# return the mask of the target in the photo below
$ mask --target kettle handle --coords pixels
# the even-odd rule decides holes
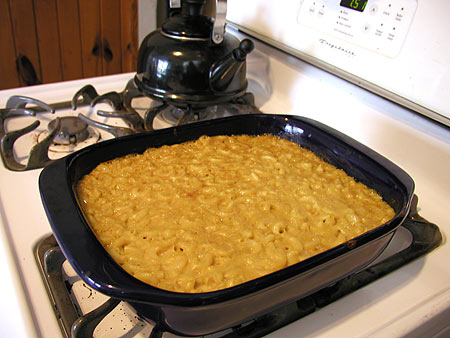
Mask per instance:
[[[226,18],[227,8],[227,1],[225,0],[216,0],[216,15],[215,20],[213,26],[212,36],[212,40],[215,44],[219,44],[223,42],[225,31]]]

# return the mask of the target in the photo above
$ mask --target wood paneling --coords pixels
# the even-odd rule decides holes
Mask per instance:
[[[79,0],[80,20],[82,22],[81,29],[81,42],[83,66],[84,77],[93,77],[103,73],[103,51],[102,46],[101,25],[100,2],[99,0]]]
[[[103,73],[106,75],[117,73],[121,71],[121,28],[120,0],[100,0],[101,6],[101,21],[102,31],[103,53]]]
[[[0,89],[51,82],[135,71],[137,59],[138,42],[137,9],[137,0],[0,0],[0,17],[2,24],[0,32],[0,42],[5,49],[0,58],[0,70],[3,76],[0,80]]]
[[[43,83],[57,82],[63,80],[60,46],[58,19],[56,0],[40,0],[34,2],[34,7],[36,20],[37,36],[38,45],[42,78]]]
[[[138,35],[138,14],[137,1],[121,0],[121,34],[122,66],[122,72],[132,72],[136,71],[137,65],[137,61],[138,41],[136,38]]]
[[[0,31],[0,44],[2,47],[2,51],[0,54],[0,89],[18,87],[20,84],[15,64],[15,48],[12,28],[11,21],[11,17],[9,8],[9,4],[7,0],[0,0],[0,21],[2,24]]]
[[[21,85],[31,85],[41,83],[41,72],[38,48],[35,18],[34,11],[33,0],[10,0],[9,2],[11,14],[11,20],[15,44],[16,62],[19,68],[19,80]]]
[[[61,52],[62,68],[63,80],[69,80],[78,79],[83,77],[83,72],[81,46],[80,25],[80,21],[79,10],[77,1],[57,0],[57,7]]]

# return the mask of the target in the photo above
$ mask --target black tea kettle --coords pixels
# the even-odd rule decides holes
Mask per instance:
[[[205,0],[181,0],[181,14],[170,18],[162,24],[161,28],[152,32],[146,36],[139,49],[135,82],[137,87],[144,95],[181,107],[189,106],[196,108],[231,101],[243,95],[247,89],[246,68],[246,55],[254,49],[252,40],[246,39],[240,42],[235,36],[225,32],[226,0],[216,0],[216,19],[200,14]]]

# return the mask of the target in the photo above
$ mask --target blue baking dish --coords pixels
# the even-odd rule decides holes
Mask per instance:
[[[311,119],[295,116],[254,114],[229,117],[201,122],[108,140],[88,147],[50,164],[40,173],[39,186],[44,207],[55,237],[64,255],[82,279],[92,288],[106,295],[128,302],[142,317],[155,324],[158,329],[182,335],[193,336],[204,335],[232,327],[304,297],[341,279],[367,266],[384,250],[396,230],[407,216],[413,196],[414,183],[408,174],[386,158],[342,133]],[[89,227],[78,202],[76,188],[80,179],[102,162],[133,153],[142,153],[148,148],[174,144],[197,139],[203,135],[241,135],[273,134],[292,141],[312,151],[320,157],[376,191],[394,208],[395,216],[389,222],[340,245],[303,261],[267,275],[230,288],[206,293],[180,293],[163,290],[139,281],[121,268],[105,250]]]

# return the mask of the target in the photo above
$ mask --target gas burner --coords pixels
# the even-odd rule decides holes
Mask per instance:
[[[159,106],[153,107],[146,112],[145,117],[145,128],[149,130],[165,128],[173,126],[186,124],[198,121],[214,119],[236,115],[261,113],[255,105],[254,95],[251,93],[246,93],[241,97],[230,102],[214,104],[204,107],[194,107],[190,106],[184,107],[180,107],[166,103]]]
[[[0,154],[6,168],[15,171],[23,171],[41,168],[68,153],[80,150],[101,140],[113,137],[118,137],[200,121],[225,117],[234,115],[260,113],[255,104],[254,94],[246,93],[229,101],[212,103],[204,106],[163,102],[144,96],[135,85],[134,81],[130,80],[123,91],[100,94],[92,85],[86,85],[76,92],[71,101],[48,104],[33,98],[18,96],[10,97],[4,109],[0,109]],[[56,119],[49,120],[48,113],[57,115]],[[24,118],[28,122],[21,123],[20,117]],[[89,108],[79,112],[80,107]],[[39,129],[41,122],[47,123]],[[30,123],[30,118],[32,123],[24,127],[25,123]],[[13,130],[8,130],[11,124]]]
[[[100,140],[100,133],[77,117],[73,116],[66,116],[50,121],[48,125],[48,131],[45,131],[39,134],[37,138],[37,142],[40,142],[46,138],[53,129],[54,131],[59,119],[60,127],[60,132],[54,137],[53,142],[49,147],[49,151],[57,153],[68,153],[76,151],[95,143]]]
[[[190,121],[196,121],[203,120],[213,117],[217,112],[217,106],[210,106],[205,108],[194,110],[195,109],[188,110],[180,108],[173,106],[167,106],[167,108],[161,111],[160,114],[161,119],[166,122],[173,125],[182,124],[178,122],[185,120],[185,122]]]
[[[253,93],[247,93],[228,102],[217,103],[204,106],[180,106],[162,101],[158,106],[159,102],[144,96],[133,84],[131,79],[127,85],[125,90],[121,93],[111,92],[92,98],[93,95],[98,95],[95,89],[89,85],[82,88],[76,93],[72,101],[75,108],[79,98],[87,96],[92,109],[99,103],[109,103],[114,110],[112,112],[99,109],[96,113],[97,116],[105,118],[120,118],[128,127],[121,127],[104,123],[88,117],[83,114],[79,114],[78,118],[84,122],[94,127],[108,132],[115,137],[119,137],[137,133],[159,129],[205,120],[243,114],[261,113],[255,105],[255,99]],[[144,101],[147,106],[143,107],[140,101]],[[138,110],[142,110],[143,114],[139,114]]]
[[[53,141],[56,144],[63,145],[76,144],[85,140],[89,137],[88,125],[76,117],[69,116],[59,118],[60,122],[60,131],[55,137]],[[57,120],[52,120],[48,125],[48,130],[53,130],[57,124]]]
[[[133,82],[131,79],[122,93],[110,92],[100,96],[92,85],[87,85],[77,91],[71,101],[48,104],[36,99],[22,96],[11,96],[8,100],[5,108],[0,109],[0,155],[6,168],[13,171],[25,171],[44,167],[63,155],[70,153],[97,142],[102,138],[99,129],[106,130],[115,137],[144,131],[143,127],[144,121],[131,106],[131,99],[142,96],[133,86]],[[108,119],[112,117],[120,117],[121,121],[114,122],[114,127],[91,120],[79,112],[79,117],[73,116],[73,111],[85,106],[89,107],[88,116],[96,110],[98,115]],[[97,109],[96,104],[107,104],[113,111],[107,112]],[[49,121],[48,113],[53,114],[57,113],[57,118]],[[131,128],[123,127],[124,124]],[[46,123],[41,126],[42,122]]]

